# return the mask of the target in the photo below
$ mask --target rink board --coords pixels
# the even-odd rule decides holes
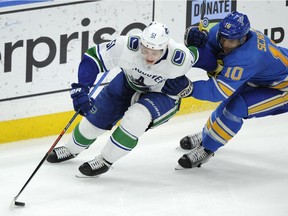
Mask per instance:
[[[197,25],[201,17],[199,12],[201,1],[182,0],[176,1],[151,0],[119,1],[93,1],[79,0],[75,1],[47,0],[27,1],[24,2],[35,2],[31,4],[13,5],[17,2],[23,3],[24,1],[12,1],[0,4],[0,22],[2,27],[0,49],[0,103],[1,107],[0,124],[0,143],[7,143],[20,140],[60,134],[63,129],[74,114],[69,93],[71,84],[77,80],[77,70],[82,54],[89,46],[111,40],[117,36],[138,33],[153,20],[157,20],[166,24],[171,30],[171,37],[177,41],[183,41],[184,31],[189,25]],[[216,0],[206,2],[213,3],[215,11],[207,15],[211,26],[218,22],[230,12],[236,9],[248,15],[252,25],[269,37],[277,44],[284,47],[288,46],[287,28],[288,0],[270,1],[263,0],[251,1],[244,0],[228,1]],[[190,98],[183,101],[178,115],[214,109],[218,104],[202,102]],[[202,80],[201,71],[193,71],[193,80]],[[81,117],[79,116],[67,131],[70,132]],[[103,82],[107,83],[113,78],[108,76]],[[221,9],[225,4],[225,11]]]
[[[74,111],[70,111],[68,112],[64,112],[52,114],[19,119],[15,120],[7,121],[0,122],[0,129],[2,136],[0,136],[0,143],[7,143],[15,141],[42,137],[60,134],[74,114]],[[177,115],[181,115],[191,113],[199,112],[214,109],[218,104],[205,101],[201,101],[191,98],[186,98],[182,100],[180,109]],[[71,132],[75,125],[81,120],[80,114],[71,125],[67,131],[67,132]]]

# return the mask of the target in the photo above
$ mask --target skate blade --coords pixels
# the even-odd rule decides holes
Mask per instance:
[[[89,176],[85,175],[78,171],[79,172],[75,174],[75,177],[80,178],[97,178],[101,175],[92,176]]]
[[[202,163],[199,163],[197,166],[189,168],[185,168],[181,166],[178,164],[175,168],[175,170],[185,170],[190,169],[201,168],[202,167]]]
[[[191,151],[191,149],[188,150],[186,149],[181,148],[181,146],[177,146],[176,149],[178,151],[185,151],[183,152]]]
[[[184,170],[187,169],[183,167],[178,164],[175,168],[175,170]]]
[[[10,204],[9,208],[10,210],[14,210],[16,208],[21,207],[25,207],[25,203],[23,202],[16,201],[16,198],[13,198]]]

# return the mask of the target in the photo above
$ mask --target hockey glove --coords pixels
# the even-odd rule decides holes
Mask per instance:
[[[80,110],[79,114],[83,116],[84,116],[89,112],[92,105],[93,100],[88,96],[89,91],[89,87],[85,85],[77,83],[74,83],[70,86],[72,86],[72,89],[70,93],[71,97],[73,100],[73,104],[74,110],[77,112],[80,108]]]
[[[205,46],[208,40],[209,35],[207,31],[201,31],[195,26],[190,26],[186,29],[184,37],[184,43],[186,46],[187,47],[192,46],[200,48]]]
[[[177,96],[181,98],[190,96],[192,92],[193,88],[193,84],[184,74],[183,76],[175,78],[176,79],[167,79],[161,91],[165,94],[175,96]]]
[[[223,68],[223,61],[221,60],[217,60],[217,68],[213,71],[208,71],[207,74],[209,78],[213,77],[217,78],[218,76],[221,72]]]

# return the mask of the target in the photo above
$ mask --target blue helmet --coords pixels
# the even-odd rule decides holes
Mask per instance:
[[[248,17],[244,14],[234,11],[229,14],[219,23],[218,36],[220,36],[229,39],[241,39],[246,35],[247,35],[250,29],[250,23]]]

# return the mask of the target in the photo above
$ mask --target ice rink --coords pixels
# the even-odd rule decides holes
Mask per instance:
[[[176,117],[166,124],[147,132],[140,140],[137,147],[128,155],[117,162],[109,172],[98,178],[91,178],[81,179],[75,177],[78,167],[98,154],[111,133],[107,133],[96,141],[93,146],[84,152],[77,158],[68,162],[56,165],[45,162],[17,200],[27,203],[24,208],[9,209],[10,202],[18,193],[55,140],[57,136],[18,142],[0,145],[0,168],[1,172],[0,197],[0,216],[7,216],[13,215],[26,216],[169,216],[288,216],[288,118],[288,114],[246,121],[242,129],[234,139],[226,146],[220,149],[211,160],[200,168],[179,171],[174,170],[178,159],[184,152],[176,148],[180,139],[185,135],[201,130],[209,115],[209,111]],[[57,146],[62,144],[67,138],[66,134]]]

